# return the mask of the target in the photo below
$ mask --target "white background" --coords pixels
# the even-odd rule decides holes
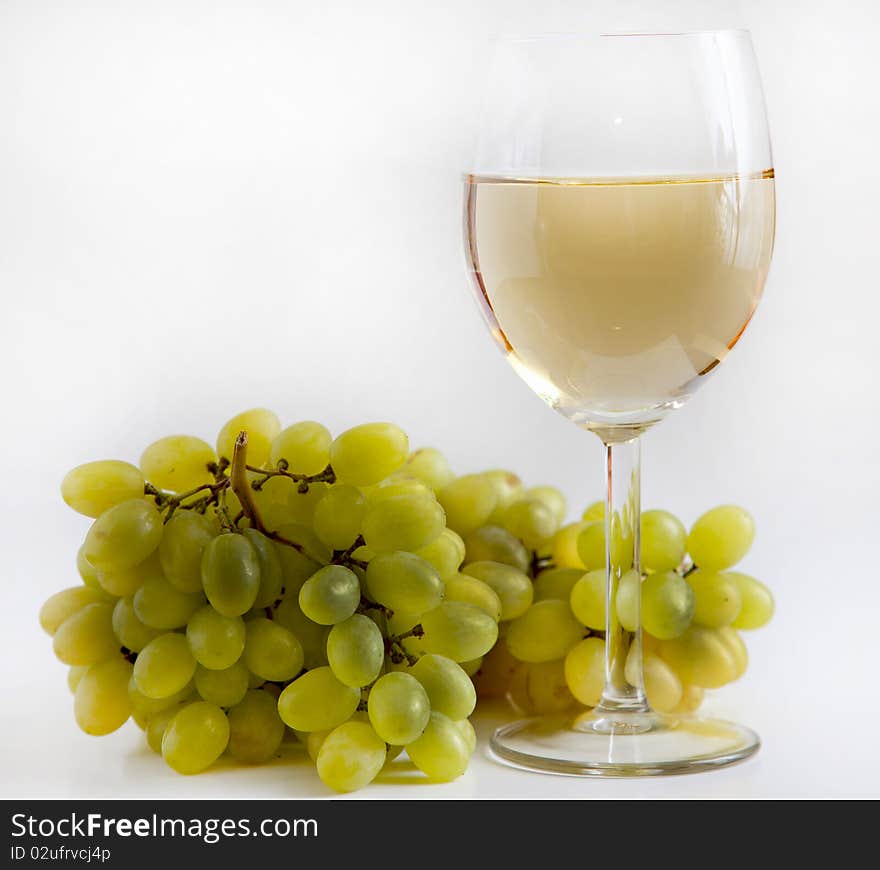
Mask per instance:
[[[766,742],[759,759],[726,772],[649,782],[593,782],[512,772],[479,758],[458,784],[405,789],[405,797],[880,795],[877,677],[880,582],[877,575],[878,395],[877,356],[880,166],[877,156],[880,7],[871,0],[757,0],[732,11],[723,3],[616,3],[612,14],[596,3],[495,0],[368,2],[180,2],[0,0],[0,352],[2,356],[2,686],[0,789],[4,796],[326,795],[306,764],[178,778],[144,750],[133,725],[103,741],[84,736],[74,726],[62,669],[36,624],[38,604],[53,591],[76,582],[73,556],[88,523],[61,504],[57,486],[68,467],[93,458],[136,458],[151,439],[180,430],[210,438],[231,413],[256,404],[274,407],[286,422],[317,418],[336,431],[371,418],[396,420],[409,431],[413,445],[438,444],[459,471],[501,466],[564,489],[575,510],[600,496],[600,444],[540,404],[492,346],[469,297],[460,244],[460,172],[467,167],[489,37],[500,32],[745,24],[753,30],[770,111],[779,197],[777,248],[765,299],[750,330],[709,388],[646,438],[645,505],[674,509],[687,523],[716,502],[740,502],[753,510],[760,532],[744,568],[772,585],[779,611],[770,627],[748,638],[753,664],[742,682],[717,694],[716,706],[758,728]],[[359,795],[401,797],[401,788],[386,782]]]

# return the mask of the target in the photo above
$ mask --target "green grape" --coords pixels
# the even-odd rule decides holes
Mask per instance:
[[[343,484],[329,488],[315,507],[313,521],[315,532],[324,543],[333,548],[343,550],[350,546],[360,533],[360,529],[366,509],[366,501],[362,492],[354,486]]]
[[[161,745],[163,736],[168,724],[182,708],[182,704],[175,704],[175,705],[151,715],[146,721],[146,725],[145,734],[148,746],[155,753],[161,755]]]
[[[482,660],[480,668],[473,676],[473,681],[478,698],[503,698],[507,694],[511,679],[522,663],[511,655],[506,644],[502,638]]]
[[[169,582],[181,591],[191,593],[202,590],[201,562],[205,548],[217,536],[218,530],[215,522],[208,517],[191,510],[177,512],[167,524],[158,551],[161,566]]]
[[[180,774],[192,774],[200,772],[211,766],[224,752],[229,742],[230,730],[229,720],[218,706],[202,701],[189,704],[181,709],[166,726],[161,743],[162,756],[168,765]]]
[[[396,496],[414,496],[434,500],[434,492],[422,482],[411,478],[403,477],[391,477],[386,480],[365,489],[364,493],[368,502],[373,503]]]
[[[247,463],[256,467],[262,467],[269,458],[272,443],[281,431],[281,425],[279,419],[271,410],[256,408],[238,414],[225,423],[218,436],[216,444],[216,452],[218,456],[231,460],[233,456],[234,444],[239,433],[243,430],[247,432]]]
[[[353,715],[360,701],[360,691],[341,682],[335,677],[329,667],[319,667],[305,673],[287,686],[278,699],[279,714],[288,727],[307,732],[332,729],[346,721]]]
[[[116,597],[124,597],[132,595],[149,580],[156,578],[163,580],[164,576],[158,553],[155,551],[143,561],[132,567],[116,571],[98,572],[98,582],[100,587],[110,595]]]
[[[131,714],[131,704],[128,693],[128,685],[132,672],[132,664],[120,657],[115,657],[92,665],[79,681],[75,692],[74,713],[77,724],[85,733],[93,735],[105,735],[117,730],[126,722]]]
[[[634,632],[638,629],[641,588],[642,584],[639,574],[634,570],[629,570],[619,580],[614,598],[617,617],[620,624],[627,631]]]
[[[499,598],[501,606],[501,621],[508,621],[523,615],[533,603],[534,590],[532,582],[526,574],[511,566],[492,561],[475,561],[466,565],[462,572],[482,581],[490,587]]]
[[[606,576],[604,570],[596,570],[581,575],[571,589],[569,600],[571,609],[577,619],[584,625],[591,629],[604,631],[606,627]]]
[[[550,486],[538,486],[530,489],[525,492],[526,498],[542,502],[550,511],[553,515],[557,524],[561,524],[565,519],[567,508],[565,496],[561,491],[554,487]]]
[[[161,698],[151,698],[143,694],[138,688],[133,673],[127,688],[133,716],[148,719],[160,712],[179,705],[191,699],[193,695],[193,683],[189,682],[178,691],[168,696]]]
[[[543,502],[536,499],[525,499],[514,503],[507,508],[502,517],[502,524],[530,550],[536,550],[556,533],[559,524],[553,512]]]
[[[483,655],[474,659],[458,663],[463,671],[470,677],[477,673],[482,665],[483,659]]]
[[[430,486],[434,491],[438,491],[447,485],[454,479],[454,475],[450,468],[446,457],[438,450],[434,448],[421,448],[411,453],[400,472],[420,480]]]
[[[564,657],[570,648],[576,644],[584,635],[584,628],[573,616],[568,602],[557,599],[547,599],[533,605],[525,614],[510,623],[505,638],[511,654],[522,661],[531,662],[550,661]]]
[[[554,536],[549,548],[549,555],[554,565],[559,568],[576,568],[583,571],[585,567],[578,550],[578,541],[580,535],[590,523],[586,522],[577,522],[561,527]],[[604,548],[604,533],[601,544]],[[604,550],[603,551],[603,566],[604,564]]]
[[[477,736],[474,728],[469,719],[465,719],[457,720],[453,722],[464,738],[470,755],[473,755],[477,742]]]
[[[228,711],[229,731],[228,751],[232,757],[245,763],[256,764],[268,761],[280,747],[285,731],[285,726],[278,714],[276,699],[265,691],[251,690],[246,693],[245,697]]]
[[[689,574],[686,581],[692,589],[694,602],[693,619],[695,623],[712,628],[719,628],[733,623],[742,608],[742,597],[736,580],[728,575],[703,569],[699,569]]]
[[[661,713],[672,713],[681,703],[683,690],[682,683],[672,668],[655,653],[645,650],[642,662],[642,675],[644,688],[652,708]],[[630,649],[625,665],[625,677],[630,684],[635,685],[639,682],[637,646],[634,644]]]
[[[333,625],[350,617],[359,606],[361,594],[360,583],[356,574],[348,568],[341,565],[327,565],[316,572],[302,587],[299,592],[299,605],[305,615],[314,622],[323,625]]]
[[[194,680],[196,690],[203,700],[221,707],[232,707],[243,699],[249,687],[249,673],[246,667],[242,662],[238,661],[229,667],[221,670],[212,670],[199,665],[196,670]]]
[[[596,706],[601,698],[605,683],[605,641],[599,638],[589,637],[582,640],[570,649],[565,657],[564,668],[565,677],[569,690],[580,703],[590,707]]]
[[[75,511],[95,519],[111,508],[123,502],[135,499],[143,499],[145,480],[139,469],[130,463],[114,460],[102,460],[88,463],[78,466],[66,474],[61,485],[62,499]]]
[[[478,658],[488,652],[496,642],[498,635],[498,626],[494,619],[479,608],[465,602],[446,601],[421,616],[419,620],[425,632],[420,644],[424,651],[445,656],[457,662],[465,662]]]
[[[431,564],[413,553],[401,552],[380,553],[370,561],[366,573],[366,587],[371,598],[395,611],[419,614],[437,606],[443,598],[444,585],[437,572]]]
[[[53,650],[59,660],[68,665],[93,665],[116,654],[119,649],[119,643],[113,631],[112,617],[114,605],[107,601],[98,601],[79,608],[61,623],[53,633]]]
[[[252,544],[243,534],[222,534],[210,541],[204,550],[201,563],[201,571],[204,590],[208,600],[217,611],[226,616],[239,616],[250,610],[254,603],[260,587],[260,560]]]
[[[523,497],[524,488],[521,479],[511,471],[498,469],[483,472],[482,476],[491,483],[495,491],[496,497],[496,504],[487,522],[493,524],[499,524],[505,511],[509,506]]]
[[[78,549],[76,563],[78,572],[84,585],[92,589],[100,590],[101,588],[98,578],[99,573],[95,567],[89,563],[84,554],[84,545]]]
[[[280,597],[283,584],[282,565],[274,543],[262,533],[254,529],[248,528],[243,531],[243,535],[251,544],[257,556],[259,567],[260,582],[257,594],[253,604],[253,608],[262,608],[270,606]]]
[[[320,540],[310,527],[299,524],[288,524],[278,528],[278,532],[283,538],[296,544],[303,550],[305,556],[313,562],[319,563],[319,567],[329,562],[332,554],[330,548]],[[279,556],[282,550],[296,550],[288,545],[280,544]],[[287,578],[285,574],[285,582]]]
[[[282,682],[292,679],[302,670],[304,658],[303,649],[298,639],[286,628],[266,618],[256,618],[246,623],[246,640],[242,660],[251,672],[267,681]]]
[[[445,598],[449,601],[457,601],[471,604],[479,608],[489,615],[496,623],[500,620],[502,612],[502,606],[500,598],[490,586],[481,580],[471,575],[458,573],[447,577],[444,582],[445,590]]]
[[[655,638],[665,640],[680,636],[689,626],[695,614],[695,595],[688,581],[673,570],[649,575],[641,584],[641,619],[644,629]]]
[[[581,519],[586,522],[604,521],[605,516],[606,504],[604,500],[591,503],[583,512]]]
[[[222,670],[228,668],[238,661],[244,651],[245,643],[245,625],[241,617],[228,617],[219,613],[211,605],[206,605],[194,613],[189,620],[186,627],[186,638],[193,656],[198,663],[207,669]]]
[[[509,696],[513,703],[526,713],[549,714],[558,714],[574,706],[575,699],[568,687],[566,677],[564,660],[558,659],[553,661],[534,663],[521,663],[514,673],[509,685]]]
[[[174,587],[162,576],[154,576],[145,582],[133,595],[133,606],[138,619],[146,625],[154,628],[166,630],[182,627],[204,603],[204,596],[200,593],[185,593]]]
[[[131,499],[117,504],[103,512],[93,523],[86,536],[83,553],[86,559],[100,572],[110,572],[128,569],[143,561],[158,547],[163,531],[162,519],[155,506],[143,499]]]
[[[466,537],[487,523],[498,503],[498,493],[492,480],[481,474],[469,474],[455,479],[437,493],[437,497],[445,512],[447,525],[462,537]]]
[[[348,686],[359,688],[370,684],[377,678],[383,666],[385,654],[384,639],[380,630],[373,620],[361,614],[355,614],[332,627],[327,639],[327,656],[331,670],[338,680]]]
[[[157,488],[182,494],[205,484],[212,483],[215,477],[208,469],[208,464],[216,462],[217,457],[212,447],[206,442],[194,436],[182,435],[171,435],[158,440],[149,445],[142,453],[139,464],[144,476]],[[196,497],[207,494],[203,492]]]
[[[399,672],[391,672],[379,678],[371,689],[367,700],[369,720],[375,731],[386,743],[405,746],[418,738],[424,730],[430,717],[431,707],[427,693],[419,681],[410,674]]]
[[[445,528],[435,540],[426,546],[415,551],[415,554],[432,564],[442,578],[456,572],[464,560],[466,551],[464,542],[460,536],[451,529]]]
[[[70,666],[68,670],[67,680],[68,686],[71,692],[75,694],[77,686],[88,669],[88,666]]]
[[[736,630],[731,626],[723,626],[716,631],[726,647],[731,653],[733,657],[735,665],[735,674],[734,679],[737,679],[745,673],[748,665],[748,652],[744,642]]]
[[[117,601],[112,614],[112,626],[117,639],[122,646],[135,653],[139,652],[152,640],[159,635],[160,631],[145,624],[139,619],[134,608],[132,596],[128,596]]]
[[[156,699],[167,698],[183,690],[194,676],[197,664],[190,650],[185,635],[178,633],[165,633],[149,642],[138,655],[134,667],[134,683],[139,692],[149,698]]]
[[[86,606],[96,603],[106,603],[110,600],[104,592],[84,586],[77,586],[62,590],[51,596],[42,606],[39,613],[39,622],[42,628],[48,635],[53,636],[61,625],[69,618]]]
[[[331,488],[327,483],[323,482],[310,483],[308,489],[305,493],[300,492],[298,486],[292,486],[285,482],[287,491],[286,499],[284,503],[286,518],[283,522],[278,523],[273,527],[278,528],[285,524],[290,523],[308,527],[312,525],[315,511],[318,504]]]
[[[460,665],[448,658],[430,653],[421,656],[416,664],[410,669],[410,673],[422,686],[427,694],[430,704],[430,709],[441,713],[453,720],[463,720],[470,716],[476,704],[476,692],[472,682]]]
[[[295,474],[314,475],[323,471],[330,462],[331,433],[321,424],[313,421],[302,421],[284,429],[272,440],[269,457],[269,466],[275,468],[283,458],[287,463],[287,470]]]
[[[605,567],[606,559],[605,532],[605,524],[603,520],[588,523],[582,527],[577,539],[577,551],[583,566],[588,570],[595,570]]]
[[[487,525],[480,528],[471,533],[465,542],[468,563],[488,561],[501,563],[509,565],[523,572],[528,571],[531,563],[531,559],[525,547],[519,539],[506,529],[497,525]]]
[[[533,598],[535,602],[548,599],[556,598],[568,601],[575,585],[584,574],[584,570],[580,568],[554,568],[541,572],[533,582]],[[604,578],[604,570],[602,574]]]
[[[727,576],[733,578],[738,588],[741,599],[741,610],[732,623],[734,628],[744,630],[756,629],[766,624],[773,616],[775,605],[772,594],[766,586],[751,576],[737,572],[730,572]]]
[[[377,483],[390,475],[405,463],[408,453],[408,439],[404,431],[392,423],[367,423],[352,428],[337,436],[330,448],[330,461],[338,481],[359,486],[367,486]]]
[[[305,744],[308,754],[312,761],[316,763],[321,746],[333,729],[323,729],[325,730],[315,731],[307,734],[305,738]],[[298,735],[304,732],[292,732]]]
[[[707,570],[722,571],[732,566],[741,560],[749,550],[754,539],[755,529],[754,520],[745,509],[731,504],[714,508],[700,516],[692,527],[687,539],[687,549],[696,565]]]
[[[283,585],[286,596],[296,595],[306,580],[322,567],[321,562],[307,555],[288,545],[276,543],[276,551],[281,564]],[[288,540],[295,540],[296,533],[303,528],[296,524],[292,524],[279,527],[278,532]],[[298,539],[296,543],[302,543]]]
[[[715,630],[693,625],[679,637],[661,642],[659,648],[660,657],[669,664],[683,682],[706,688],[717,688],[735,679],[737,674],[737,660],[721,635]]]
[[[411,495],[401,495],[384,499],[368,505],[362,525],[362,531],[367,547],[375,552],[399,550],[414,551],[427,546],[442,533],[445,523],[444,509],[434,500]]]
[[[286,628],[295,635],[302,645],[304,656],[304,667],[310,670],[328,663],[326,648],[328,636],[328,628],[312,621],[302,613],[297,597],[293,596],[283,599],[273,613],[274,621]]]
[[[385,764],[386,758],[386,746],[370,725],[363,722],[352,721],[340,725],[323,738],[315,759],[319,776],[326,785],[338,792],[350,792],[364,787],[374,779]]]
[[[703,700],[705,692],[703,688],[695,685],[684,685],[681,700],[673,712],[678,713],[688,713],[693,712],[698,709]]]
[[[470,756],[469,742],[457,725],[441,713],[433,712],[421,736],[413,742],[407,745],[407,752],[414,765],[431,779],[440,782],[452,781],[462,775],[466,770]]]
[[[684,559],[687,534],[685,527],[673,514],[662,510],[649,510],[641,513],[640,538],[641,568],[651,571],[668,571],[677,568]]]

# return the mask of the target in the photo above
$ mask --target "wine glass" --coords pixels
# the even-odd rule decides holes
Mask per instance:
[[[597,707],[570,720],[529,718],[500,728],[491,739],[495,753],[510,762],[539,770],[608,776],[683,773],[741,761],[759,748],[759,736],[741,725],[708,719],[655,713],[644,692],[639,593],[626,620],[615,605],[619,588],[640,589],[640,435],[689,398],[727,356],[747,327],[762,293],[772,253],[775,216],[774,175],[761,84],[749,32],[734,30],[658,34],[557,35],[502,39],[497,43],[474,162],[464,179],[466,248],[475,294],[492,334],[518,374],[551,407],[600,438],[605,448],[607,496],[605,515],[606,576],[605,687]]]

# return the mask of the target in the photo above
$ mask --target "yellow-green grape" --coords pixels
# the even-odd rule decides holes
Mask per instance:
[[[314,622],[323,625],[333,625],[350,617],[359,606],[361,593],[360,583],[356,574],[348,568],[341,565],[328,565],[316,572],[302,587],[299,592],[299,605],[305,615]]]
[[[161,745],[163,736],[168,724],[182,708],[182,704],[178,703],[164,710],[162,710],[148,717],[146,721],[146,725],[145,734],[147,743],[150,749],[157,754],[161,755]]]
[[[145,695],[137,688],[133,673],[128,686],[128,692],[133,716],[141,718],[148,719],[160,712],[179,705],[193,698],[193,683],[189,682],[177,692],[163,698],[151,698]]]
[[[355,486],[340,484],[327,490],[315,507],[313,518],[314,529],[319,538],[330,547],[344,550],[352,544],[359,534],[366,508],[366,501],[362,492]]]
[[[211,766],[225,750],[229,742],[230,728],[228,720],[223,711],[215,705],[201,701],[189,704],[178,711],[165,728],[161,746],[163,758],[170,767],[182,774],[195,774]]]
[[[252,608],[260,587],[260,565],[258,556],[252,544],[244,535],[230,533],[219,536],[210,541],[203,551],[201,571],[204,590],[209,602],[217,611],[226,616],[240,616]]]
[[[129,596],[118,600],[115,605],[112,616],[112,624],[114,632],[120,644],[132,652],[139,652],[152,640],[160,634],[160,630],[148,626],[139,619],[133,606],[133,598]]]
[[[428,722],[431,708],[427,693],[419,681],[409,674],[400,672],[391,672],[379,678],[371,689],[367,700],[369,720],[376,732],[386,743],[405,746],[420,736]]]
[[[164,581],[164,575],[157,551],[155,551],[143,561],[132,567],[116,571],[99,572],[98,577],[99,586],[110,595],[117,597],[131,596],[150,579],[157,578]]]
[[[77,586],[62,590],[51,596],[42,606],[39,613],[39,622],[42,628],[51,637],[67,619],[86,606],[96,603],[107,603],[110,598],[102,591],[85,586]]]
[[[578,701],[586,706],[593,707],[599,703],[605,684],[605,641],[599,638],[589,637],[572,647],[566,656],[564,666],[565,678],[570,691]]]
[[[146,479],[137,467],[127,462],[112,460],[103,460],[88,463],[78,466],[66,474],[61,485],[62,499],[77,512],[96,519],[106,511],[119,504],[130,500],[143,498]]]
[[[216,452],[218,456],[231,460],[233,456],[234,444],[240,431],[247,431],[247,462],[253,466],[263,466],[269,458],[272,443],[281,431],[280,420],[271,410],[256,408],[238,414],[225,423],[218,436],[216,444]]]
[[[278,714],[276,699],[266,691],[252,690],[246,693],[245,697],[228,711],[229,731],[228,751],[233,758],[246,763],[256,764],[268,761],[280,747],[285,731],[285,726]]]
[[[291,485],[289,481],[280,481],[286,485],[287,494],[284,503],[286,516],[290,517],[285,522],[309,526],[313,523],[314,513],[318,504],[323,497],[332,488],[326,483],[321,481],[309,484],[308,490],[304,493],[300,492],[298,486]],[[277,523],[278,528],[284,523]]]
[[[74,707],[74,713],[77,724],[85,733],[93,735],[104,735],[115,731],[127,721],[131,713],[131,704],[128,693],[128,685],[132,672],[132,665],[121,657],[115,657],[92,665],[80,680],[76,689]]]
[[[322,424],[312,421],[302,421],[285,428],[272,440],[269,457],[269,466],[275,468],[283,458],[287,463],[287,470],[295,474],[314,475],[324,470],[330,461],[330,446],[332,442],[332,435]]]
[[[492,561],[469,562],[463,569],[463,573],[474,577],[483,582],[492,589],[499,599],[501,606],[500,621],[507,621],[517,618],[525,613],[533,603],[533,583],[525,573],[511,566]]]
[[[259,565],[260,582],[257,594],[253,604],[253,608],[263,608],[272,604],[280,597],[283,583],[282,565],[275,545],[270,539],[260,532],[254,529],[248,528],[243,531],[243,535],[251,544],[256,554]]]
[[[166,630],[183,627],[193,615],[204,603],[204,597],[201,592],[185,593],[170,584],[164,576],[153,576],[136,591],[133,597],[133,606],[138,619],[146,625],[153,628]]]
[[[162,438],[149,445],[142,453],[139,464],[144,476],[157,488],[178,493],[187,492],[204,484],[213,482],[214,476],[208,469],[208,464],[216,462],[217,458],[213,448],[206,442],[194,436],[182,435],[174,435]],[[198,494],[204,495],[207,491]]]
[[[583,512],[581,519],[586,522],[604,521],[605,515],[606,505],[605,501],[598,501],[590,504]]]
[[[725,505],[711,509],[698,518],[692,527],[687,539],[687,549],[696,565],[707,570],[722,571],[731,567],[742,559],[750,548],[754,539],[755,529],[754,520],[745,509],[732,505]]]
[[[744,642],[736,630],[731,626],[725,626],[718,629],[718,634],[722,641],[733,656],[735,664],[735,674],[734,679],[737,679],[745,673],[748,665],[748,652]]]
[[[434,493],[428,486],[420,481],[411,478],[391,476],[392,477],[373,486],[366,488],[364,493],[367,501],[373,503],[388,498],[405,495],[411,495],[421,498],[434,499]]]
[[[522,663],[511,655],[506,644],[503,639],[492,648],[482,659],[480,667],[473,677],[473,681],[478,698],[503,698],[507,694],[511,679]]]
[[[444,509],[435,500],[411,495],[400,495],[369,504],[362,523],[362,531],[367,547],[377,553],[398,550],[415,551],[427,546],[442,533],[445,523]]]
[[[197,663],[191,652],[185,636],[179,633],[166,633],[154,639],[139,653],[134,666],[134,683],[137,690],[148,698],[157,699],[167,698],[183,690],[194,676]]]
[[[541,572],[533,582],[533,598],[535,602],[553,598],[568,600],[576,583],[584,576],[584,570],[580,568],[554,568]],[[604,577],[604,570],[601,575]]]
[[[464,561],[466,552],[465,544],[461,537],[451,529],[445,528],[435,540],[426,546],[417,550],[415,554],[419,556],[434,566],[441,578],[456,572]]]
[[[318,625],[303,614],[296,595],[283,599],[273,613],[274,621],[286,628],[297,637],[303,647],[304,659],[304,667],[310,670],[328,663],[326,648],[329,630],[326,626]]]
[[[438,492],[437,497],[445,512],[447,525],[461,536],[466,538],[477,529],[487,523],[498,502],[498,493],[492,480],[481,474],[470,474],[456,478]]]
[[[658,653],[673,669],[683,682],[707,688],[717,688],[735,679],[737,672],[737,662],[734,654],[716,630],[693,625],[679,637],[661,642]]]
[[[117,504],[103,512],[94,522],[88,532],[84,544],[84,557],[100,572],[110,572],[128,569],[143,561],[158,547],[163,531],[162,519],[154,505],[143,499],[131,499]]]
[[[469,754],[472,755],[475,750],[477,742],[477,736],[474,728],[469,719],[463,719],[452,722],[459,730],[464,738],[468,748]]]
[[[557,525],[562,523],[565,519],[567,507],[565,497],[563,493],[555,487],[545,485],[531,488],[525,492],[526,498],[539,501],[545,505],[553,515],[556,521]]]
[[[340,434],[332,443],[330,449],[330,461],[338,481],[359,486],[368,486],[379,482],[403,466],[408,456],[408,439],[404,431],[392,423],[364,423]]]
[[[89,563],[84,554],[84,545],[78,549],[76,563],[78,572],[84,585],[93,589],[100,590],[101,588],[98,578],[99,573],[95,567]]]
[[[246,640],[242,660],[250,671],[265,680],[276,682],[282,682],[292,679],[302,670],[304,659],[303,649],[298,639],[286,628],[266,618],[256,618],[246,622]]]
[[[71,692],[75,694],[78,684],[88,669],[88,666],[72,666],[68,668],[67,682]]]
[[[742,597],[736,580],[728,575],[703,569],[699,569],[688,574],[686,581],[693,591],[694,603],[694,622],[709,628],[719,628],[731,624],[739,614],[742,607]]]
[[[201,562],[205,547],[217,536],[218,530],[216,523],[205,515],[190,510],[177,512],[166,525],[158,550],[158,554],[161,566],[169,582],[174,586],[184,592],[196,592],[202,590]]]
[[[457,573],[447,577],[444,581],[446,600],[462,602],[474,605],[482,610],[496,622],[500,621],[502,610],[502,605],[499,597],[492,588],[481,580],[471,575]]]
[[[577,551],[582,563],[587,570],[596,570],[605,566],[606,559],[605,534],[605,525],[604,520],[587,523],[581,530],[577,539]]]
[[[316,731],[306,734],[304,740],[307,752],[313,762],[317,762],[318,753],[324,741],[333,729],[327,729]],[[298,736],[305,733],[291,729],[287,729]]]
[[[563,659],[553,661],[537,663],[521,663],[514,673],[509,685],[509,695],[514,704],[527,713],[549,714],[560,713],[572,707],[575,703],[575,699],[568,687]]]
[[[584,625],[595,630],[606,630],[606,578],[604,570],[596,570],[581,575],[572,587],[569,600],[572,611],[578,620]]]
[[[480,656],[478,658],[458,663],[465,673],[470,677],[471,677],[479,671],[484,657]]]
[[[472,681],[459,664],[446,657],[429,653],[421,656],[409,672],[422,686],[427,694],[430,704],[430,709],[441,713],[453,720],[462,720],[470,716],[476,706],[476,692]]]
[[[653,652],[645,651],[642,660],[642,675],[644,688],[651,706],[660,713],[669,713],[676,709],[681,702],[683,689],[681,681],[669,665]],[[625,667],[625,677],[632,686],[639,683],[637,646],[633,643],[627,656]]]
[[[681,700],[673,712],[678,713],[688,713],[693,712],[698,709],[703,700],[705,692],[703,688],[695,685],[684,685],[683,688]]]
[[[524,489],[521,479],[515,474],[508,470],[497,469],[483,472],[482,476],[492,484],[496,494],[496,503],[492,513],[489,518],[489,522],[493,524],[500,523],[503,513],[509,506],[523,497]]]
[[[372,599],[395,611],[419,614],[436,607],[444,596],[444,584],[433,565],[413,553],[400,551],[379,554],[369,562],[366,573],[366,588]]]
[[[308,558],[323,565],[330,561],[332,553],[330,547],[323,543],[309,526],[298,524],[286,524],[277,530],[283,538],[300,546]],[[289,545],[279,544],[281,550],[293,550]]]
[[[536,499],[526,499],[516,502],[509,506],[502,515],[501,523],[530,550],[536,550],[556,533],[559,524],[553,512],[547,507],[545,503]]]
[[[364,787],[374,779],[385,764],[386,758],[386,744],[366,722],[351,721],[338,726],[324,737],[315,758],[319,776],[326,785],[338,792],[350,792]]]
[[[685,631],[692,621],[695,611],[695,595],[688,581],[673,570],[649,575],[641,585],[641,618],[644,629],[657,639],[663,640],[677,637]]]
[[[741,599],[741,609],[732,624],[735,629],[748,630],[759,628],[766,624],[773,616],[775,605],[772,594],[766,586],[751,576],[737,572],[731,572],[725,576],[733,578],[738,588]]]
[[[505,528],[497,525],[487,525],[476,530],[470,534],[465,542],[466,550],[466,559],[468,563],[487,561],[502,563],[513,567],[522,572],[528,571],[531,561],[527,550],[520,540]]]
[[[574,568],[586,570],[578,549],[578,542],[580,535],[590,523],[582,521],[566,525],[559,529],[553,538],[550,548],[550,556],[554,565],[560,568]],[[602,538],[602,564],[604,567],[604,532]]]
[[[407,745],[407,752],[414,765],[431,779],[440,782],[452,781],[462,775],[466,770],[470,756],[469,742],[457,725],[441,713],[432,712],[427,725],[419,738]]]
[[[618,621],[625,630],[632,632],[637,631],[639,620],[639,607],[641,591],[641,578],[635,570],[629,570],[619,580],[616,593],[614,597]]]
[[[651,571],[665,571],[672,570],[679,566],[684,558],[687,536],[687,532],[683,524],[672,514],[663,510],[649,510],[641,513],[640,536],[641,568]]]
[[[106,600],[84,605],[74,612],[58,626],[53,635],[53,649],[56,656],[63,663],[69,665],[93,665],[116,654],[120,645],[113,631],[112,617],[114,605]]]
[[[298,551],[293,547],[280,543],[276,543],[276,552],[281,563],[283,584],[287,596],[296,596],[306,580],[322,567],[320,559]],[[278,532],[285,538],[310,549],[304,542],[303,527],[298,524],[291,524],[279,527]]]
[[[508,647],[512,655],[519,660],[529,662],[543,662],[562,658],[584,635],[584,628],[573,616],[568,602],[557,599],[547,599],[533,605],[525,614],[510,623],[505,638]]]
[[[332,729],[346,721],[353,715],[360,701],[360,690],[346,685],[334,676],[330,668],[325,666],[308,671],[289,684],[278,699],[279,714],[287,726],[296,730],[308,732]]]
[[[243,662],[239,661],[229,667],[221,670],[212,670],[199,665],[196,670],[194,680],[195,688],[202,699],[221,707],[231,707],[240,702],[248,690],[249,686],[249,673]]]
[[[496,642],[498,635],[498,626],[494,619],[479,608],[467,603],[451,601],[444,601],[435,608],[423,614],[419,619],[424,631],[420,644],[424,651],[446,656],[457,662],[465,662],[478,658],[488,652]]]
[[[194,613],[189,620],[186,627],[186,638],[194,658],[202,666],[209,669],[222,670],[230,667],[241,657],[245,646],[245,625],[240,616],[228,617],[219,613],[211,605],[206,605]]]
[[[451,470],[446,457],[438,450],[434,448],[421,448],[411,453],[403,467],[400,471],[425,483],[437,492],[451,482],[454,478],[454,474]]]
[[[368,685],[377,678],[383,666],[385,654],[384,639],[380,630],[373,620],[361,614],[354,614],[347,619],[333,626],[327,638],[327,658],[333,674],[345,685],[357,688]]]

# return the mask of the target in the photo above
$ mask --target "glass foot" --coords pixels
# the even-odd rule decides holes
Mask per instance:
[[[746,727],[726,721],[687,715],[662,715],[653,712],[618,714],[612,718],[598,711],[588,711],[574,718],[543,717],[520,720],[497,729],[491,740],[491,749],[500,759],[523,768],[560,774],[614,777],[682,774],[717,768],[739,762],[753,755],[761,747],[758,735]]]

